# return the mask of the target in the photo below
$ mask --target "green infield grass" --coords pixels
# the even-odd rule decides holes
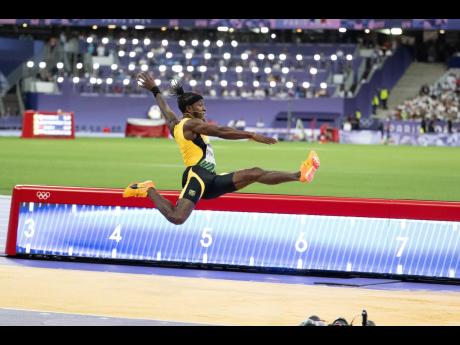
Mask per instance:
[[[293,182],[270,186],[256,183],[242,190],[247,193],[259,193],[326,196],[437,200],[460,201],[460,148],[450,147],[430,147],[367,145],[316,144],[301,142],[280,142],[271,146],[249,141],[234,141],[214,140],[212,144],[215,152],[218,173],[228,172],[251,167],[259,167],[269,170],[296,171],[311,149],[316,150],[321,160],[321,166],[311,184]],[[0,195],[10,195],[14,186],[20,184],[32,184],[66,186],[123,188],[130,182],[152,179],[159,190],[180,190],[184,166],[177,146],[173,140],[162,139],[108,138],[79,138],[72,140],[27,139],[0,137]]]

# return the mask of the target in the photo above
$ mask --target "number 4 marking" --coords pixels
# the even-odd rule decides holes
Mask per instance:
[[[113,232],[110,236],[109,239],[114,240],[118,243],[122,238],[121,235],[121,225],[117,225],[117,226]]]
[[[395,240],[400,241],[402,242],[400,247],[396,255],[396,257],[401,257],[401,256],[406,245],[408,240],[408,237],[401,237],[399,236],[395,238],[397,239]]]

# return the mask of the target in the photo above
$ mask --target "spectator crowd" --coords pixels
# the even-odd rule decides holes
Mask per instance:
[[[409,120],[418,119],[422,120],[422,126],[425,132],[431,132],[435,130],[431,124],[438,120],[442,120],[450,123],[455,122],[460,120],[460,111],[459,107],[460,95],[460,70],[451,69],[436,82],[432,85],[423,85],[420,89],[419,94],[415,97],[406,101],[396,107],[391,115],[394,119],[401,120]]]

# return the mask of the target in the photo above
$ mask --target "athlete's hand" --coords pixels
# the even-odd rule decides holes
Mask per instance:
[[[144,72],[137,74],[137,81],[138,85],[148,90],[151,90],[154,86],[155,88],[156,84],[153,77],[150,73]]]
[[[251,139],[257,142],[267,144],[273,144],[277,143],[277,140],[273,138],[264,136],[262,135],[257,134],[253,134],[252,138]]]

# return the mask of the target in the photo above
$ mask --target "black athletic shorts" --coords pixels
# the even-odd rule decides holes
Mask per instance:
[[[233,172],[228,174],[218,175],[207,170],[197,165],[186,168],[183,174],[182,181],[182,186],[183,188],[179,198],[185,198],[190,200],[196,204],[201,198],[208,199],[216,198],[224,194],[236,191],[233,181]]]

